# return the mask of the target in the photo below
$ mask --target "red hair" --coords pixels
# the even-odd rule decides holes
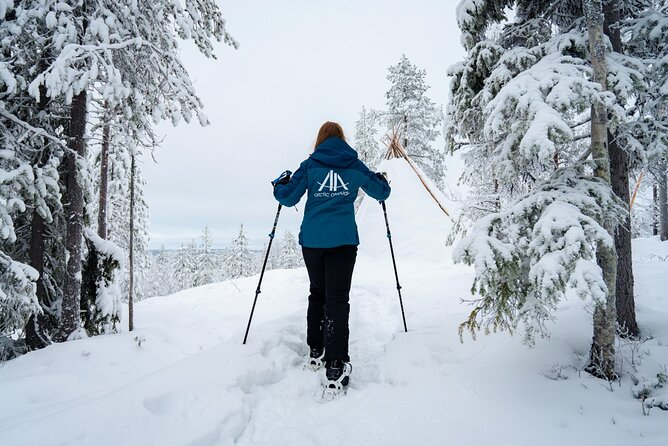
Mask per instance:
[[[320,128],[316,139],[315,146],[316,147],[324,141],[332,136],[336,136],[340,138],[345,141],[344,133],[342,127],[338,123],[327,121]]]

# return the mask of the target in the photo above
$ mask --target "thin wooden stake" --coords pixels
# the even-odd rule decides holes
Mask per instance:
[[[643,180],[645,172],[641,171],[635,186],[634,191],[630,200],[630,210],[631,210],[633,206],[640,186]]]

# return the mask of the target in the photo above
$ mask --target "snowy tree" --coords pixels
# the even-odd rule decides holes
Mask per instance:
[[[440,130],[443,119],[443,114],[440,108],[436,106],[426,94],[429,87],[425,82],[426,71],[419,69],[409,61],[404,54],[396,65],[389,67],[389,73],[387,78],[392,85],[386,94],[387,102],[387,109],[384,116],[387,127],[391,132],[397,132],[401,135],[402,145],[408,154],[440,188],[443,184],[443,177],[445,172],[443,148],[435,148],[433,144],[440,134]]]
[[[197,271],[196,246],[193,240],[186,246],[181,245],[181,247],[175,256],[172,271],[173,269],[173,279],[172,281],[177,291],[194,287],[195,285],[195,279]]]
[[[16,214],[26,212],[26,202],[30,202],[32,198],[30,191],[34,186],[35,181],[33,170],[29,163],[21,161],[14,151],[6,150],[0,150],[0,307],[0,361],[16,355],[15,349],[11,348],[12,342],[11,336],[25,325],[32,314],[40,312],[36,291],[36,285],[39,275],[38,271],[24,263],[14,260],[5,251],[12,249],[17,240],[15,225]]]
[[[278,263],[278,258],[280,254],[280,244],[278,240],[274,239],[272,243],[272,248],[267,259],[266,269],[271,270],[276,269],[280,267]],[[267,244],[264,242],[263,247],[258,256],[257,261],[257,270],[261,270],[264,262],[267,251]]]
[[[233,240],[226,253],[223,265],[224,271],[227,278],[235,279],[249,276],[255,273],[255,265],[253,261],[253,256],[248,246],[248,241],[242,224],[241,224],[238,236]]]
[[[218,268],[215,255],[212,251],[213,240],[212,235],[208,227],[205,227],[201,237],[201,243],[197,255],[197,267],[196,286],[212,283],[218,272]]]
[[[0,102],[2,135],[8,139],[7,150],[14,152],[14,159],[31,168],[37,187],[26,187],[27,207],[11,218],[22,218],[28,230],[16,241],[2,247],[3,252],[13,251],[14,261],[32,264],[40,275],[36,291],[44,315],[54,323],[49,327],[37,317],[31,319],[26,328],[27,337],[36,339],[32,347],[41,347],[52,340],[64,341],[80,329],[79,307],[84,220],[89,202],[89,167],[86,154],[91,120],[90,105],[94,100],[103,101],[125,139],[123,145],[135,155],[137,146],[153,144],[152,125],[165,118],[176,124],[182,119],[188,121],[195,115],[202,124],[208,123],[187,72],[180,61],[179,42],[191,39],[206,57],[212,56],[213,40],[223,41],[235,47],[237,43],[228,35],[218,5],[210,0],[191,2],[185,6],[166,0],[146,4],[129,1],[111,2],[104,0],[77,3],[72,5],[46,0],[31,0],[23,2],[3,2],[0,8]]]
[[[476,274],[474,289],[480,296],[476,301],[467,321],[460,326],[460,333],[467,328],[473,335],[482,328],[487,333],[498,330],[516,331],[519,321],[525,325],[525,341],[532,343],[537,335],[541,336],[548,332],[545,323],[552,319],[552,312],[568,290],[572,289],[583,298],[606,299],[607,286],[595,261],[597,242],[612,245],[612,237],[598,222],[605,216],[619,214],[623,211],[619,206],[610,189],[604,182],[582,173],[581,169],[560,169],[536,191],[519,200],[507,209],[481,218],[457,246],[453,254],[454,258],[475,266]]]
[[[124,147],[117,128],[112,127],[108,150],[107,161],[109,175],[107,188],[106,213],[106,237],[129,255],[130,249],[130,197],[134,192],[133,229],[133,249],[134,277],[136,296],[136,300],[141,300],[146,297],[143,293],[150,264],[150,259],[148,253],[149,239],[149,209],[143,193],[145,182],[142,174],[141,163],[135,163],[134,188],[131,189],[132,156]],[[129,293],[129,269],[127,269],[120,285],[126,300]],[[93,159],[98,168],[101,163],[101,159],[96,152]],[[99,195],[100,182],[98,177],[94,185]],[[100,213],[101,209],[93,207],[95,212]],[[93,200],[94,205],[99,201]]]
[[[62,299],[64,245],[61,238],[54,237],[63,233],[65,228],[60,200],[62,188],[59,171],[66,148],[64,131],[67,127],[62,102],[44,98],[36,103],[27,90],[31,79],[50,62],[53,49],[40,37],[47,29],[42,23],[33,35],[22,31],[24,23],[35,10],[35,5],[28,2],[17,4],[6,1],[0,9],[0,217],[2,228],[0,232],[0,253],[10,256],[11,265],[30,264],[36,272],[36,295],[42,310],[33,314],[29,319],[26,328],[27,348],[36,348],[50,343],[49,334],[58,322],[58,307]],[[7,269],[6,274],[17,273],[16,277],[3,281],[1,287],[12,282],[21,283],[25,278],[19,267]],[[22,298],[32,300],[31,296],[25,294]],[[27,292],[31,287],[20,287]]]
[[[648,171],[657,185],[660,226],[659,232],[663,241],[668,239],[668,187],[667,183],[668,157],[668,88],[668,42],[665,37],[668,32],[668,6],[663,2],[647,0],[643,8],[637,16],[622,23],[622,31],[626,37],[625,48],[629,53],[642,59],[645,63],[645,73],[647,86],[638,97],[636,118],[625,126],[626,133],[622,134],[635,149],[634,154],[640,161],[642,168]]]
[[[549,319],[556,303],[570,287],[583,296],[590,297],[598,308],[604,308],[608,323],[615,293],[609,261],[602,270],[594,264],[592,254],[612,250],[610,225],[623,221],[624,206],[607,192],[609,177],[601,173],[609,165],[604,148],[608,130],[626,119],[628,106],[643,83],[642,63],[633,57],[611,52],[597,43],[596,52],[590,51],[591,35],[602,37],[602,23],[598,34],[588,32],[586,25],[603,14],[590,15],[588,23],[584,18],[582,2],[568,1],[555,4],[549,2],[460,1],[458,19],[468,56],[464,61],[452,67],[451,98],[446,126],[446,137],[450,148],[463,150],[466,166],[464,180],[473,185],[473,205],[488,202],[470,214],[482,219],[459,246],[457,258],[476,265],[476,283],[482,298],[463,327],[475,330],[485,327],[512,329],[520,319],[524,322],[528,340],[538,333],[546,334],[543,322]],[[610,323],[601,325],[599,317],[595,321],[592,363],[601,360],[599,369],[607,378],[614,375],[610,367]],[[521,242],[536,247],[537,258],[531,252],[504,248],[507,237],[528,237]],[[570,225],[574,228],[563,241],[576,246],[566,257],[554,254],[560,239]],[[602,70],[590,61],[590,55],[606,54],[607,69]],[[557,184],[560,191],[554,202],[545,201],[545,189]],[[541,232],[532,232],[544,215],[551,216],[552,225],[541,224]],[[527,271],[528,265],[552,266],[544,273]],[[501,25],[500,32],[490,36],[487,31],[492,23]],[[506,7],[513,7],[514,19],[510,22],[505,15]],[[599,335],[605,335],[605,353],[597,341]],[[603,114],[611,117],[610,126],[598,120]],[[558,208],[570,210],[559,216],[551,211]],[[541,201],[530,210],[525,206],[535,200]],[[607,108],[606,112],[591,108],[594,104]],[[534,316],[522,318],[525,309]],[[499,231],[497,224],[509,226]]]
[[[151,266],[149,276],[150,277],[148,290],[144,292],[145,295],[150,296],[163,296],[168,295],[176,291],[172,282],[174,275],[172,269],[174,265],[171,254],[166,251],[164,244],[151,261]]]
[[[367,110],[364,106],[356,123],[356,127],[354,139],[354,146],[357,151],[359,159],[363,162],[373,171],[376,169],[382,158],[382,152],[376,137],[377,130],[376,125],[379,119],[378,113],[372,110]],[[356,210],[358,209],[365,195],[363,191],[359,190],[358,195],[354,204]]]
[[[304,266],[302,254],[295,237],[290,230],[286,230],[281,240],[280,241],[276,264],[276,268],[285,269],[292,269]]]
[[[0,361],[10,359],[23,353],[24,349],[17,340],[17,332],[23,328],[31,315],[40,312],[39,303],[35,294],[36,288],[37,272],[32,268],[19,262],[14,261],[4,253],[0,252],[0,298]]]
[[[113,243],[103,239],[90,229],[86,229],[84,234],[87,249],[86,260],[83,270],[83,274],[81,298],[81,303],[83,326],[88,335],[93,335],[118,332],[120,327],[121,311],[121,290],[119,285],[125,262],[125,252]]]
[[[378,113],[372,110],[368,110],[363,107],[356,122],[355,127],[354,146],[358,154],[359,159],[366,164],[369,169],[374,171],[382,158],[382,151],[379,145],[376,137],[377,131]]]

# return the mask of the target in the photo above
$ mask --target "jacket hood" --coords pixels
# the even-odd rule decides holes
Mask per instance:
[[[352,165],[358,158],[357,152],[352,148],[343,140],[338,137],[334,136],[327,139],[317,146],[314,151],[310,156],[310,158],[328,166],[342,168]]]

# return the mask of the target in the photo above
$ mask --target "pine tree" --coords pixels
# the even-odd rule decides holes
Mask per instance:
[[[356,123],[356,129],[354,139],[354,144],[360,160],[365,163],[370,170],[375,171],[382,158],[382,151],[376,139],[377,130],[376,125],[379,119],[378,113],[372,110],[368,111],[364,106]],[[359,209],[365,194],[360,188],[354,204],[355,210]]]
[[[194,242],[193,240],[186,246],[182,245],[178,252],[175,254],[173,269],[173,279],[172,281],[175,287],[175,291],[191,288],[195,286],[196,262],[196,250]]]
[[[39,303],[35,294],[36,288],[37,272],[32,268],[19,262],[14,261],[4,253],[0,252],[0,282],[2,286],[0,290],[0,345],[0,361],[8,360],[24,352],[24,347],[16,338],[16,333],[23,328],[30,316],[40,312]]]
[[[370,170],[374,171],[382,158],[382,151],[376,138],[377,130],[376,126],[379,119],[378,113],[372,110],[367,110],[364,106],[355,125],[354,147],[357,151],[359,159],[368,166]]]
[[[0,218],[3,228],[0,232],[0,253],[10,256],[11,264],[31,265],[36,273],[36,296],[41,308],[30,316],[26,325],[26,345],[28,349],[40,348],[51,342],[51,334],[59,323],[60,315],[58,309],[62,301],[62,287],[64,280],[64,246],[62,242],[65,225],[60,200],[63,187],[59,170],[67,147],[63,138],[68,122],[63,116],[67,113],[62,102],[42,95],[38,102],[28,92],[29,84],[36,74],[46,69],[53,59],[53,46],[43,36],[49,33],[44,23],[37,22],[33,33],[24,32],[24,25],[31,14],[36,14],[37,5],[32,2],[24,2],[19,5],[9,2],[0,9],[0,92],[0,145],[3,149],[0,158],[0,170],[10,173],[0,177],[14,183],[13,187],[0,186]],[[18,283],[26,279],[18,267],[6,269],[7,282],[0,282],[0,288],[13,281]],[[46,92],[46,87],[40,86],[40,92]],[[14,177],[20,171],[23,178]],[[25,292],[31,287],[22,287]],[[8,307],[0,311],[11,311]],[[33,297],[24,295],[24,299]],[[9,205],[6,212],[5,203]]]
[[[523,322],[527,341],[548,331],[545,325],[567,289],[574,289],[580,296],[590,298],[605,314],[605,324],[600,317],[595,320],[595,338],[605,340],[592,346],[592,360],[600,360],[598,373],[612,378],[609,320],[615,283],[610,289],[610,262],[605,268],[605,275],[594,263],[597,253],[613,248],[609,229],[624,219],[624,206],[612,193],[605,175],[593,176],[608,164],[601,159],[600,129],[609,130],[609,125],[592,126],[592,104],[602,104],[614,124],[625,121],[628,107],[643,82],[642,65],[635,58],[616,53],[608,56],[607,76],[610,93],[602,85],[601,77],[593,78],[588,35],[581,2],[568,0],[557,5],[546,2],[461,1],[458,10],[458,18],[468,58],[450,69],[452,80],[446,134],[449,146],[463,151],[467,166],[464,180],[474,184],[472,204],[477,205],[486,195],[490,205],[471,213],[479,218],[472,231],[456,248],[456,258],[477,265],[475,287],[480,296],[469,318],[460,328],[473,331],[505,329],[513,331]],[[505,18],[505,7],[514,7],[514,21]],[[493,23],[498,25],[495,35],[487,34]],[[603,49],[597,46],[597,56]]]
[[[248,242],[242,223],[238,235],[233,241],[226,253],[223,266],[227,278],[234,279],[250,276],[250,275],[254,274],[255,270],[252,253],[249,251]]]
[[[628,144],[634,148],[633,155],[641,161],[642,167],[648,171],[657,185],[659,226],[659,233],[662,240],[668,239],[668,186],[666,182],[668,163],[668,110],[665,105],[668,101],[668,41],[664,38],[668,30],[668,6],[665,2],[648,0],[639,3],[643,6],[633,19],[624,21],[621,32],[626,36],[624,49],[629,53],[645,61],[646,88],[639,95],[637,107],[639,111],[634,115],[636,119],[628,123],[622,136],[628,138]]]
[[[403,54],[398,64],[390,67],[387,78],[392,85],[386,94],[387,102],[387,109],[384,115],[386,126],[391,131],[396,131],[401,135],[402,145],[409,155],[438,186],[442,188],[445,171],[443,148],[435,148],[433,144],[440,134],[440,130],[443,119],[443,114],[440,108],[436,106],[426,94],[429,87],[425,82],[426,71],[419,69],[409,61]]]
[[[288,230],[286,230],[280,243],[277,261],[277,268],[286,269],[292,269],[304,266],[302,255],[294,235]]]
[[[81,310],[83,326],[89,336],[118,332],[120,327],[121,313],[121,302],[122,298],[120,284],[120,279],[125,263],[125,252],[117,246],[101,237],[90,229],[85,229],[84,234],[86,245],[86,260],[83,268],[81,298]]]
[[[13,227],[20,219],[22,231],[14,240],[9,234],[2,234],[0,250],[15,262],[33,265],[39,276],[35,293],[42,310],[29,319],[26,330],[28,348],[40,348],[53,340],[64,340],[80,330],[80,285],[84,222],[90,220],[90,168],[86,155],[93,116],[89,106],[95,101],[103,101],[112,120],[124,136],[124,146],[136,154],[136,147],[155,144],[151,126],[163,119],[176,123],[182,119],[189,120],[195,115],[202,124],[208,123],[187,72],[180,60],[178,46],[181,39],[192,39],[204,56],[211,57],[213,39],[237,46],[228,34],[218,6],[211,0],[197,1],[185,7],[167,0],[154,1],[151,6],[125,1],[90,0],[63,7],[62,3],[40,0],[4,2],[0,8],[0,119],[3,148],[14,154],[13,159],[0,165],[1,170],[15,171],[21,165],[32,170],[32,179],[25,168],[26,187],[21,193],[22,207],[12,198],[10,211],[0,210],[0,218],[11,217]]]
[[[214,253],[212,251],[213,239],[208,227],[205,227],[201,237],[201,243],[197,255],[197,267],[196,286],[212,283],[217,273],[217,264]]]
[[[172,270],[173,266],[173,262],[172,257],[163,244],[159,251],[150,258],[150,266],[148,274],[148,279],[144,286],[142,294],[148,297],[169,295],[174,292],[173,278],[174,274]]]

